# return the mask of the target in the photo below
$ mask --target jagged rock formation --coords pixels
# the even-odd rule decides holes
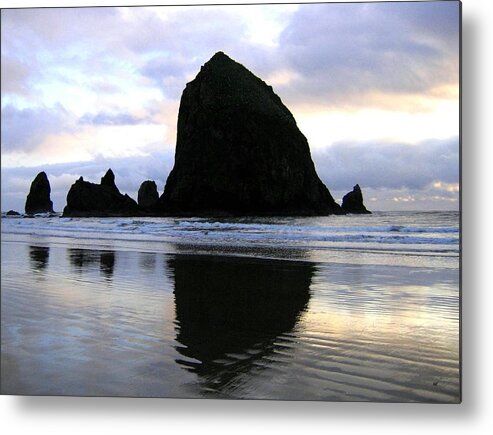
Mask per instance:
[[[120,193],[115,183],[115,176],[110,168],[105,175],[101,178],[101,184],[96,184],[85,181],[80,177],[71,187],[67,195],[67,204],[63,212],[63,217],[81,217],[104,216],[139,216],[143,215],[143,211],[134,200],[126,194],[124,195]]]
[[[363,202],[363,197],[360,186],[356,184],[351,192],[347,193],[343,198],[342,204],[342,208],[345,212],[355,214],[371,214],[371,212],[367,210]]]
[[[20,213],[14,210],[10,210],[5,214],[8,216],[20,216]]]
[[[145,180],[141,185],[138,191],[138,205],[147,210],[153,210],[156,206],[159,200],[159,196],[156,183],[150,180]]]
[[[203,66],[195,79],[187,84],[182,96],[179,109],[175,165],[167,180],[164,192],[160,199],[159,208],[161,213],[175,215],[322,215],[343,212],[317,175],[311,156],[307,140],[298,128],[294,117],[269,86],[240,64],[231,59],[222,52],[218,52]]]
[[[50,198],[51,189],[48,178],[45,172],[43,171],[36,176],[31,185],[29,194],[28,194],[25,205],[25,214],[46,213],[53,213],[53,204]]]

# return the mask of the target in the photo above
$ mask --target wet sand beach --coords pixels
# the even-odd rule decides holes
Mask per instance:
[[[125,248],[103,248],[30,236],[5,235],[2,239],[1,309],[2,331],[2,394],[167,397],[192,397],[305,400],[458,402],[460,398],[459,365],[459,268],[353,263],[239,256],[176,246],[168,252],[145,251],[130,244]]]

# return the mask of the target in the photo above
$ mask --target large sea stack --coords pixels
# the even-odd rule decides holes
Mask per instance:
[[[363,197],[360,186],[356,184],[351,192],[347,193],[343,198],[342,204],[342,208],[345,212],[355,214],[371,214],[371,212],[367,210],[363,202]]]
[[[45,172],[40,172],[35,178],[32,183],[25,204],[25,214],[46,213],[53,213],[53,204],[50,198],[51,189],[48,178]]]
[[[124,216],[139,216],[144,214],[142,210],[135,201],[126,194],[121,194],[115,183],[115,176],[110,168],[105,175],[101,178],[101,183],[97,184],[84,181],[81,176],[71,187],[67,195],[67,204],[63,212],[63,217]]]
[[[181,98],[178,118],[177,139],[174,167],[169,175],[159,206],[161,212],[172,215],[322,215],[344,213],[327,188],[317,176],[307,140],[300,131],[292,114],[268,85],[243,66],[219,51],[203,66],[195,79],[187,84]]]

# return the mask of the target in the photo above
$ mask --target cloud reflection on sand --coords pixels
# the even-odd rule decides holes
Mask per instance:
[[[2,242],[2,394],[37,394],[114,395],[120,396],[253,398],[456,402],[459,398],[458,321],[458,271],[454,269],[263,260],[226,256],[169,254],[123,250],[68,248],[51,245],[43,249],[18,242]]]

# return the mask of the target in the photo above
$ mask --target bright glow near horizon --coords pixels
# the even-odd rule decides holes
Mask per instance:
[[[418,207],[429,209],[456,209],[458,205],[458,161],[459,133],[458,60],[459,11],[457,2],[394,3],[188,7],[2,10],[2,209],[21,209],[35,171],[45,169],[51,179],[74,173],[97,180],[107,168],[98,164],[112,166],[117,176],[132,173],[132,156],[140,163],[134,179],[125,178],[129,194],[136,191],[145,177],[163,183],[172,164],[179,99],[184,86],[216,51],[222,50],[273,86],[294,115],[302,132],[307,136],[319,174],[336,198],[359,182],[373,209],[397,209]],[[398,148],[406,152],[413,146],[418,157],[412,161],[416,179],[400,183],[399,174],[409,171],[406,158],[399,159]],[[60,210],[71,182],[65,178],[53,191],[55,208]],[[352,164],[364,149],[366,160],[355,170]],[[95,161],[90,174],[86,162]],[[149,158],[148,170],[140,158]],[[371,146],[375,154],[365,152]],[[383,171],[371,171],[373,165]]]
[[[413,113],[376,109],[366,109],[351,111],[332,110],[325,112],[300,112],[296,118],[300,128],[308,138],[312,148],[323,148],[334,143],[342,141],[376,141],[384,143],[404,141],[408,143],[417,143],[430,138],[441,139],[446,139],[459,136],[459,125],[450,125],[450,120],[459,118],[459,108],[456,101],[439,100],[427,111]]]

